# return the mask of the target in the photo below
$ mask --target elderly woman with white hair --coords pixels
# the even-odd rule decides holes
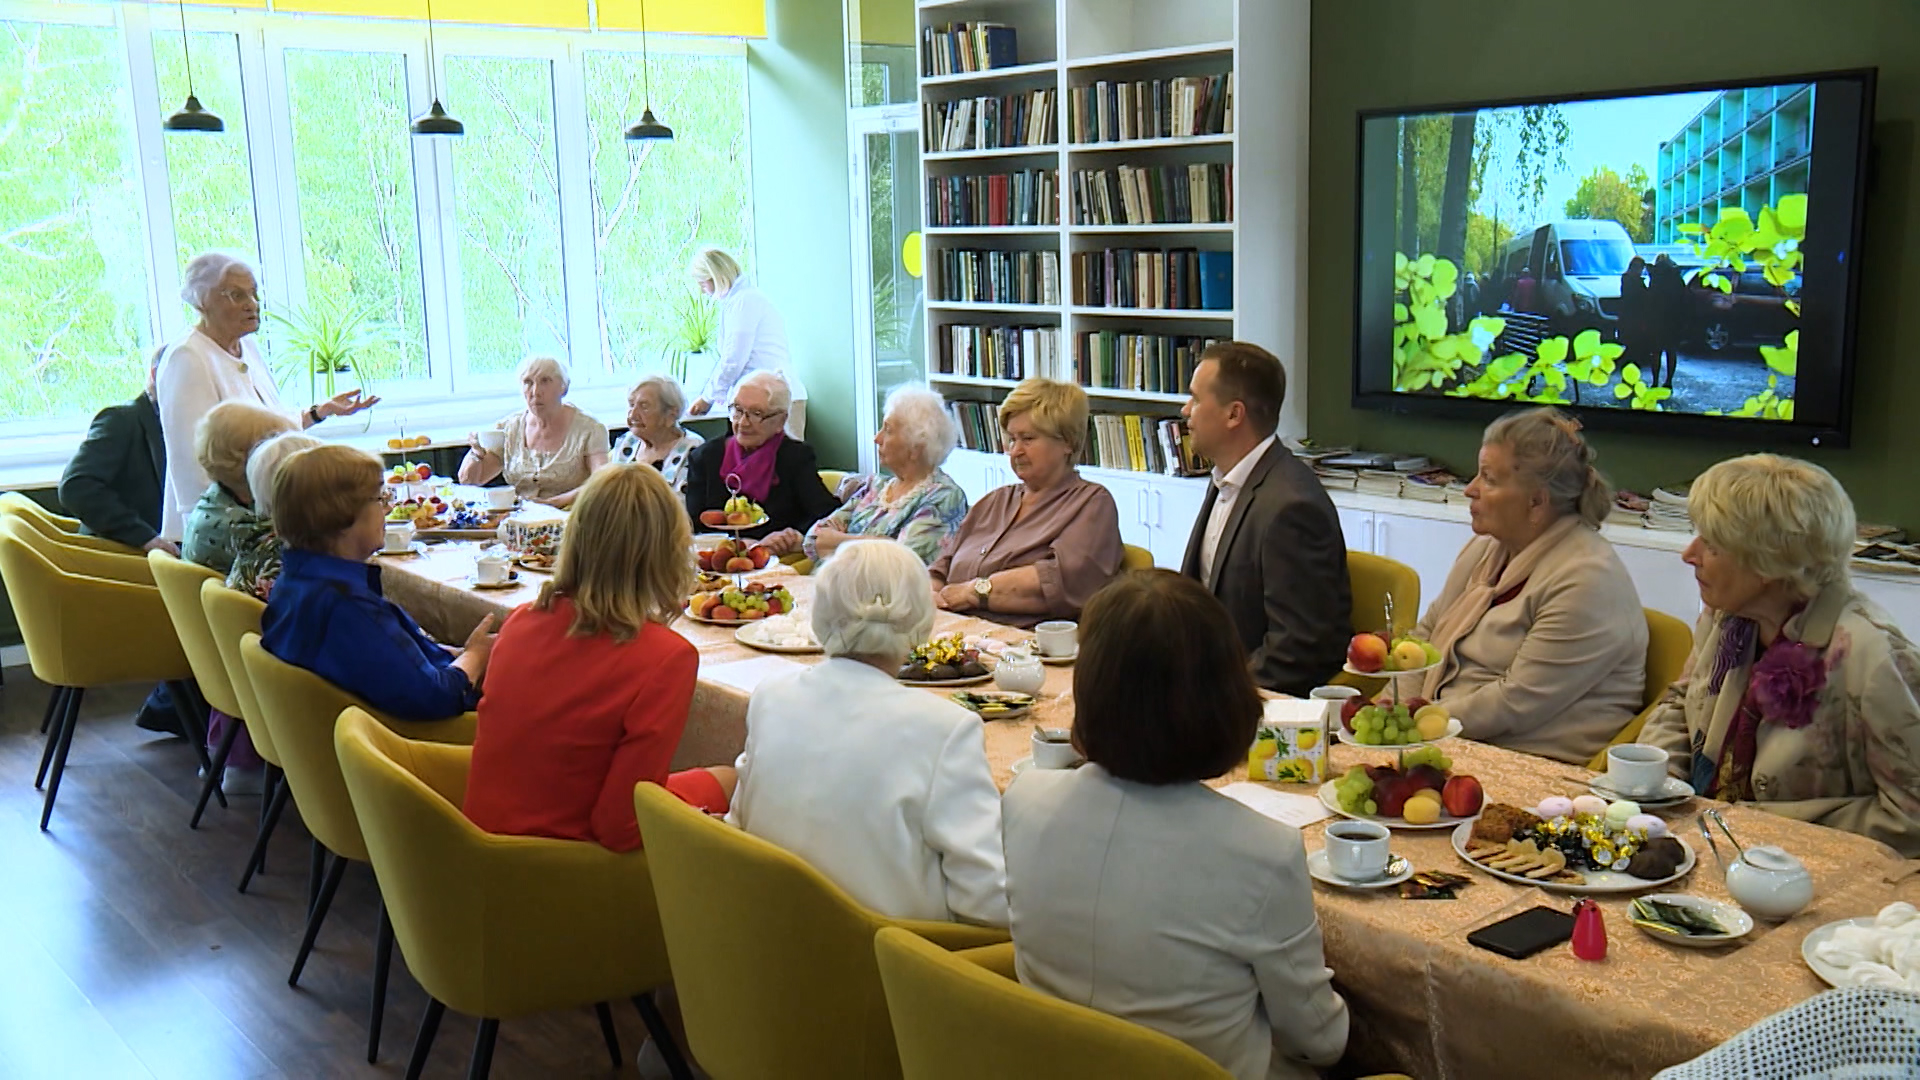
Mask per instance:
[[[1912,859],[1920,854],[1920,653],[1884,611],[1853,588],[1847,572],[1856,532],[1854,509],[1842,486],[1824,468],[1768,453],[1722,461],[1693,481],[1687,507],[1698,532],[1682,556],[1694,569],[1705,610],[1696,629],[1694,650],[1683,676],[1672,685],[1640,734],[1640,741],[1668,750],[1676,774],[1702,795],[1868,836]]]
[[[810,620],[828,659],[814,667],[759,685],[749,702],[745,748],[736,763],[738,784],[727,820],[798,855],[833,880],[858,902],[890,918],[962,921],[995,926],[1008,924],[1000,803],[978,717],[948,699],[897,683],[893,674],[933,627],[934,611],[926,568],[918,556],[893,540],[860,540],[845,545],[819,574]]]
[[[888,396],[881,426],[874,439],[879,465],[892,475],[868,477],[855,488],[847,502],[807,531],[803,547],[815,564],[826,560],[841,544],[863,537],[884,537],[898,540],[930,564],[939,557],[947,541],[957,532],[969,509],[965,492],[940,467],[958,443],[958,430],[939,393],[911,384],[897,388]]]
[[[616,464],[647,464],[656,468],[676,492],[684,492],[687,462],[692,452],[704,442],[701,436],[682,427],[680,421],[686,405],[684,394],[678,383],[668,376],[655,374],[642,379],[631,390],[628,397],[628,429],[614,444],[610,460]]]
[[[791,401],[789,387],[780,374],[756,371],[736,386],[731,411],[731,433],[724,439],[706,443],[695,450],[688,463],[685,496],[686,507],[697,528],[706,512],[722,510],[735,492],[764,508],[766,522],[745,532],[778,556],[796,552],[802,547],[804,531],[836,509],[838,501],[820,479],[814,449],[783,431]]]
[[[500,476],[524,498],[562,508],[569,506],[591,474],[609,462],[609,433],[605,425],[563,400],[571,384],[567,366],[554,357],[535,355],[521,362],[517,374],[527,408],[498,422],[493,429],[505,432],[502,450],[488,450],[479,433],[470,434],[469,449],[458,468],[458,481],[467,484],[485,484]]]
[[[292,415],[281,403],[272,373],[252,337],[261,324],[257,276],[250,265],[236,256],[212,251],[194,257],[185,268],[181,298],[200,314],[197,324],[165,350],[156,380],[156,398],[166,450],[166,472],[160,534],[170,540],[180,540],[186,516],[210,482],[196,458],[194,443],[199,422],[216,404],[234,399]],[[380,400],[354,389],[308,407],[298,418],[304,427],[334,416],[350,415],[371,407]]]
[[[783,319],[766,295],[745,281],[738,261],[720,248],[704,247],[696,253],[687,269],[697,289],[714,299],[719,310],[713,348],[719,357],[705,389],[689,410],[691,416],[704,416],[714,404],[727,401],[745,375],[766,371],[784,375],[792,391],[792,404],[785,421],[785,430],[795,439],[804,438],[806,390],[789,366],[789,347]]]

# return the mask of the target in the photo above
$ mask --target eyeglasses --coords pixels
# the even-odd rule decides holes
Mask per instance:
[[[383,486],[379,493],[370,499],[370,502],[379,504],[390,510],[395,503],[395,497],[393,491]]]
[[[246,291],[238,289],[227,289],[219,291],[217,295],[234,304],[249,302],[256,304],[260,304],[260,297],[257,291]]]
[[[735,421],[749,420],[756,424],[761,424],[785,414],[787,410],[746,410],[737,405],[730,406],[730,416]]]

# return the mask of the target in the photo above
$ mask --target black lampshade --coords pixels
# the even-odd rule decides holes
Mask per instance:
[[[669,140],[673,139],[673,129],[657,121],[649,106],[644,110],[640,121],[626,130],[625,139],[629,141]]]
[[[163,122],[163,129],[170,132],[205,133],[216,133],[224,131],[224,122],[216,115],[204,110],[196,96],[189,94],[181,110],[170,116]]]
[[[435,97],[428,112],[415,119],[410,128],[412,134],[419,136],[463,136],[465,126],[459,121],[447,115],[439,100]]]

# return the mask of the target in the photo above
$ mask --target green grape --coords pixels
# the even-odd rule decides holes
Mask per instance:
[[[1362,805],[1363,812],[1368,816],[1372,816],[1378,814],[1378,806],[1376,801],[1372,799],[1367,799]]]

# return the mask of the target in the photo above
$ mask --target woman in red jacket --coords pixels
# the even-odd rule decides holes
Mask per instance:
[[[672,488],[651,466],[615,465],[595,472],[574,503],[553,578],[535,600],[512,613],[499,633],[484,684],[464,810],[475,824],[492,833],[595,841],[615,852],[642,846],[633,806],[633,789],[640,780],[661,783],[694,806],[724,814],[735,782],[731,766],[668,773],[687,721],[699,664],[695,646],[669,628],[692,584],[689,523]]]

